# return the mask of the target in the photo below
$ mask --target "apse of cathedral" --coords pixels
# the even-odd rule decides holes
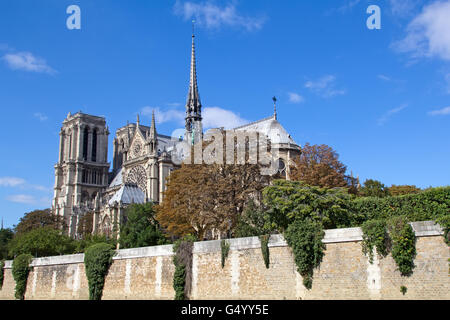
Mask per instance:
[[[113,152],[112,171],[108,159],[108,137],[110,133],[105,118],[86,114],[81,112],[69,114],[63,122],[60,134],[59,160],[55,167],[55,182],[52,212],[64,218],[67,234],[75,238],[79,236],[83,221],[82,217],[92,216],[92,232],[111,236],[116,225],[120,231],[120,223],[124,221],[125,209],[132,203],[142,204],[147,202],[160,203],[163,199],[167,177],[180,166],[171,159],[178,139],[157,132],[154,112],[150,126],[141,125],[138,115],[136,123],[129,123],[116,131],[113,143]],[[270,142],[272,150],[278,150],[277,161],[278,173],[289,179],[289,167],[294,156],[300,154],[300,147],[277,120],[276,106],[274,97],[274,113],[268,117],[230,130],[236,132],[257,132],[264,135]],[[192,39],[189,88],[186,104],[185,129],[184,140],[193,144],[201,140],[203,135],[202,118],[202,108],[197,81],[194,33]]]

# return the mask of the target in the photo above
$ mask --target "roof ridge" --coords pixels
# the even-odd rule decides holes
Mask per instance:
[[[254,121],[244,125],[233,128],[233,130],[239,129],[255,124],[265,121],[272,119],[275,120],[273,115],[259,120]]]

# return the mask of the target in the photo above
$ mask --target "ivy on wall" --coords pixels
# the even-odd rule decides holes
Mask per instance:
[[[416,255],[416,251],[415,244],[416,240],[414,232],[410,224],[408,224],[406,218],[399,216],[401,217],[394,217],[388,221],[388,229],[392,244],[392,256],[397,265],[402,276],[408,276],[412,274],[414,266],[414,259]]]
[[[89,300],[101,300],[104,284],[105,278],[108,272],[109,268],[112,263],[112,258],[115,252],[112,245],[105,243],[97,243],[87,248],[85,252],[84,259],[89,288]]]
[[[370,263],[373,263],[373,249],[375,246],[378,256],[384,257],[388,254],[389,240],[390,242],[389,236],[386,229],[386,223],[382,220],[368,220],[362,224],[361,228],[363,232],[362,249],[363,253],[369,256]]]
[[[324,233],[322,225],[309,219],[304,220],[296,220],[290,224],[284,234],[284,236],[288,244],[293,249],[294,258],[298,271],[303,278],[303,284],[307,289],[311,289],[314,269],[319,266],[324,255],[325,246],[322,242],[325,233]]]
[[[15,289],[15,298],[19,300],[24,300],[27,282],[28,276],[31,269],[29,266],[33,258],[31,254],[19,254],[14,260],[12,266],[12,274],[16,284]]]
[[[224,268],[226,259],[228,256],[230,248],[230,246],[229,242],[225,240],[221,240],[221,262],[222,268]]]
[[[383,257],[387,255],[390,251],[393,258],[402,276],[408,276],[412,274],[414,266],[414,259],[416,255],[415,240],[416,242],[415,234],[406,217],[402,216],[398,216],[387,220],[371,220],[367,221],[361,226],[363,233],[362,250],[365,255],[369,255],[369,259],[370,263],[373,263],[373,248],[376,247],[378,254]]]
[[[264,262],[267,269],[269,268],[270,260],[268,244],[269,243],[270,235],[262,235],[259,237],[261,244],[261,249]]]

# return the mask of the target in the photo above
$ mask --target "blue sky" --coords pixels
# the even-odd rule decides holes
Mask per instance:
[[[339,153],[341,161],[362,181],[371,177],[387,184],[413,184],[419,187],[448,185],[450,180],[449,162],[450,156],[450,1],[391,0],[261,1],[78,0],[1,0],[0,5],[0,106],[1,110],[0,215],[7,227],[15,225],[25,212],[50,206],[54,181],[54,166],[58,157],[59,130],[66,115],[78,111],[106,117],[110,132],[109,159],[112,159],[112,140],[116,129],[135,119],[139,111],[143,123],[150,124],[151,110],[156,109],[158,132],[168,134],[181,127],[189,78],[191,19],[196,18],[197,73],[206,126],[231,126],[269,116],[273,113],[272,96],[278,97],[278,119],[299,144],[327,144]],[[68,30],[66,7],[74,4],[81,8],[81,30]],[[381,10],[381,29],[369,30],[366,25],[368,5],[377,4]]]

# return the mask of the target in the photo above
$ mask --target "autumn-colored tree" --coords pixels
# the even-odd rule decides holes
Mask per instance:
[[[227,132],[221,129],[222,141],[211,140],[202,142],[202,151],[214,146],[211,154],[220,155],[219,148],[223,148],[223,159],[222,164],[194,164],[195,157],[191,158],[191,164],[183,164],[181,168],[173,172],[169,177],[163,201],[157,208],[157,220],[170,235],[179,237],[192,234],[201,240],[207,237],[211,237],[211,233],[220,234],[232,233],[236,226],[238,217],[242,212],[246,203],[253,198],[260,202],[262,190],[269,182],[272,177],[261,174],[261,167],[256,164],[249,164],[248,148],[245,152],[245,159],[244,164],[226,164],[227,160]],[[235,143],[234,154],[234,161],[237,163],[238,148],[243,147]]]
[[[51,213],[50,209],[43,210],[35,210],[31,212],[27,213],[21,218],[19,222],[15,227],[15,232],[16,236],[30,231],[38,228],[47,227],[51,227],[54,229],[59,229],[63,226],[63,222],[62,218]]]
[[[388,188],[389,194],[393,196],[403,195],[408,194],[416,194],[420,192],[422,190],[414,185],[392,185],[392,186]]]
[[[301,181],[312,186],[316,186],[328,188],[339,187],[349,187],[345,176],[346,166],[338,160],[338,154],[330,147],[326,145],[311,145],[307,142],[302,149],[301,155],[295,160],[295,164],[292,169],[291,180]]]
[[[170,175],[162,203],[158,206],[156,219],[171,235],[182,236],[193,233],[199,239],[203,239],[212,231],[223,234],[232,231],[236,224],[238,215],[242,212],[245,204],[252,195],[259,195],[264,187],[268,182],[268,176],[261,176],[258,165],[215,165],[184,165]]]

